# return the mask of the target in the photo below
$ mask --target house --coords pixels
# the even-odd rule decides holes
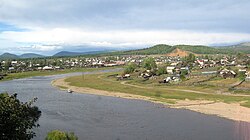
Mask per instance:
[[[222,59],[220,61],[221,66],[222,65],[224,65],[228,63],[228,59],[226,58]]]
[[[190,69],[187,65],[186,67],[181,67],[180,69],[181,73],[183,71],[188,71],[186,72],[190,73]]]
[[[60,68],[62,67],[58,66],[53,67],[57,70],[62,69]]]
[[[247,66],[245,65],[240,64],[235,67],[243,68],[247,68]]]
[[[117,76],[117,80],[121,80],[130,78],[130,74],[123,74],[125,75]]]
[[[37,70],[42,70],[44,68],[42,67],[37,67]]]
[[[11,65],[17,65],[18,61],[11,61]]]
[[[235,78],[236,74],[233,70],[224,69],[220,71],[220,76],[225,79],[230,78]]]
[[[247,70],[245,69],[239,69],[239,71],[238,69],[239,73],[247,73]]]
[[[104,66],[106,67],[110,67],[117,66],[117,64],[115,63],[105,63]]]
[[[249,70],[246,74],[246,76],[245,81],[250,82],[250,72]]]
[[[140,77],[142,77],[146,79],[151,77],[152,75],[153,74],[149,73],[145,72],[147,73],[142,73],[141,72]]]
[[[49,66],[45,66],[44,68],[43,66],[43,70],[53,70],[53,68]]]
[[[166,69],[168,74],[174,74],[176,67],[174,66],[170,66],[166,67]]]
[[[197,60],[197,63],[201,66],[203,66],[205,64],[204,60]]]
[[[173,66],[176,66],[180,63],[178,62],[174,62],[169,65]]]
[[[159,83],[165,83],[178,82],[180,81],[180,77],[178,76],[170,76],[166,78],[162,81],[159,81]]]
[[[116,61],[116,65],[125,65],[127,63],[124,61]]]
[[[148,70],[145,71],[139,74],[139,76],[145,78],[143,79],[148,79],[154,75],[155,75],[152,71]]]
[[[201,73],[203,74],[201,75],[216,75],[217,73],[217,71],[205,71]]]
[[[16,71],[15,70],[15,68],[13,67],[9,67],[9,71],[12,72]]]

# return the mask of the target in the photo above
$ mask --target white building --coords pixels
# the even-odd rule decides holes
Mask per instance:
[[[44,69],[42,70],[53,70],[53,67],[48,66],[46,66],[42,68]]]
[[[168,74],[174,74],[174,72],[176,68],[177,67],[172,66],[168,66],[166,69]]]

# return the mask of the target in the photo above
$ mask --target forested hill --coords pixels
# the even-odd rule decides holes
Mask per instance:
[[[176,47],[175,46],[171,46],[162,44],[158,44],[160,45],[156,45],[152,47],[142,49],[134,50],[126,51],[122,52],[123,54],[136,55],[143,55],[158,54],[164,54],[169,53],[176,49]]]
[[[144,55],[161,54],[166,54],[170,53],[175,50],[178,49],[189,52],[197,54],[226,54],[235,53],[232,49],[218,48],[210,47],[206,46],[202,46],[184,45],[180,45],[172,46],[163,44],[159,44],[148,48],[143,49],[133,50],[127,51],[113,52],[113,54],[132,55]]]
[[[234,51],[235,52],[243,52],[249,54],[250,54],[250,42],[246,42],[248,43],[242,43],[240,44],[227,47],[221,47],[224,49],[229,49]]]

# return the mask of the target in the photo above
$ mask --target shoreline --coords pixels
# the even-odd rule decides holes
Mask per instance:
[[[164,102],[158,101],[155,99],[150,97],[125,93],[117,92],[113,92],[95,89],[84,87],[78,87],[69,85],[69,83],[65,82],[66,77],[64,78],[54,80],[51,82],[52,86],[59,88],[61,90],[65,90],[70,89],[74,91],[75,92],[83,94],[90,94],[104,96],[108,96],[120,98],[139,100],[142,100],[160,104],[162,104],[167,107],[171,108],[180,109],[186,109],[204,114],[210,115],[214,115],[228,119],[236,121],[240,121],[249,122],[250,124],[250,108],[244,107],[242,106],[238,103],[227,104],[227,103],[211,101],[201,100],[175,100],[176,104],[171,104]]]

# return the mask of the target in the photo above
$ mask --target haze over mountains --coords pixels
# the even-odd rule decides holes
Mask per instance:
[[[95,54],[107,52],[108,51],[98,51],[82,52],[75,52],[65,51],[61,51],[51,56],[47,56],[34,53],[27,53],[20,55],[13,54],[9,53],[5,53],[1,55],[0,54],[0,59],[18,59],[31,58],[35,58],[50,57],[58,57],[73,56],[77,56],[89,54]]]
[[[199,45],[178,45],[172,46],[163,44],[159,44],[148,48],[140,49],[117,51],[106,50],[106,51],[100,50],[102,51],[97,51],[77,52],[65,51],[61,51],[51,56],[47,56],[34,53],[27,53],[20,55],[13,54],[9,53],[5,53],[1,55],[0,54],[0,59],[17,59],[32,58],[51,57],[55,57],[76,56],[84,55],[99,54],[105,54],[116,55],[114,54],[121,55],[140,55],[161,54],[165,54],[173,52],[171,51],[176,51],[176,49],[181,50],[182,50],[198,54],[224,54],[235,53],[240,52],[250,54],[250,42],[245,42],[247,43],[242,43],[237,45],[218,47],[211,47]]]

